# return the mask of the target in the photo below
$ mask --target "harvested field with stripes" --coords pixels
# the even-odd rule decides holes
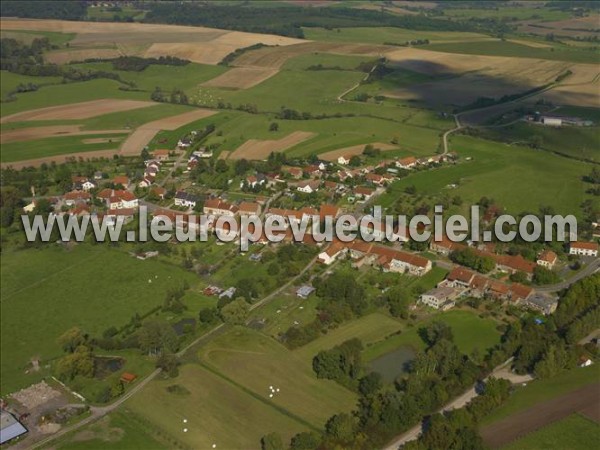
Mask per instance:
[[[296,131],[278,140],[263,140],[251,139],[247,141],[230,154],[229,153],[228,159],[239,159],[260,160],[265,159],[273,152],[282,152],[294,146],[315,136],[315,133],[302,131]]]

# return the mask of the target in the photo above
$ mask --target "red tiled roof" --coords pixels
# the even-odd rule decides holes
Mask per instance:
[[[475,273],[462,267],[456,267],[448,274],[447,279],[452,281],[456,280],[465,283],[471,283],[475,275]]]
[[[574,242],[570,242],[570,247],[573,248],[587,250],[598,250],[598,244],[594,242],[585,242],[578,241]]]
[[[258,214],[259,210],[260,210],[260,206],[258,203],[250,202],[243,202],[239,204],[239,210],[240,212],[249,213],[253,213]]]
[[[551,264],[555,263],[557,259],[557,257],[556,253],[550,250],[544,250],[539,256],[538,258],[539,260],[547,262]]]
[[[522,299],[526,299],[533,292],[533,288],[517,283],[510,285],[510,290],[512,293],[513,297],[517,297]]]

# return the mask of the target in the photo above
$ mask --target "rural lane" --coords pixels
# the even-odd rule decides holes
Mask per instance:
[[[117,400],[109,405],[100,407],[90,406],[91,415],[84,419],[72,425],[65,427],[48,437],[34,443],[30,443],[25,440],[10,447],[15,450],[35,449],[44,446],[57,439],[86,425],[93,423],[116,409],[130,398],[141,390],[161,373],[161,369],[157,368],[145,378],[139,382]],[[290,286],[309,270],[318,261],[316,256],[305,266],[301,272],[286,283],[259,301],[250,306],[250,311],[255,310],[266,304]],[[183,357],[189,350],[199,344],[205,344],[215,337],[221,334],[226,328],[226,324],[222,323],[203,334],[190,343],[177,353],[178,358]]]
[[[517,375],[510,371],[507,367],[512,361],[513,357],[494,369],[490,375],[484,379],[484,381],[492,376],[509,380],[513,384],[521,383],[529,381],[533,379],[530,375]],[[418,439],[423,430],[423,423],[418,424],[401,435],[397,436],[391,443],[386,446],[383,450],[396,450],[408,442]],[[478,395],[474,385],[462,394],[441,408],[438,412],[440,413],[464,407],[474,398]]]
[[[572,277],[558,284],[537,287],[534,289],[538,292],[549,293],[559,291],[567,288],[574,283],[586,277],[591,275],[596,272],[600,269],[600,257],[591,262]]]

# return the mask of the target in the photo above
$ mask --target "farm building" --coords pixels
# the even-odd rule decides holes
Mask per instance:
[[[598,244],[593,242],[570,242],[569,254],[574,255],[586,256],[590,256],[597,257],[598,255]]]
[[[315,291],[314,287],[307,285],[303,285],[305,286],[302,286],[296,290],[296,295],[301,298],[306,299],[311,293]]]
[[[13,415],[6,411],[0,411],[0,445],[3,444],[24,434],[27,433],[27,430]]]
[[[442,287],[437,287],[430,290],[421,295],[418,302],[436,309],[447,310],[453,307],[455,304],[454,300],[461,294],[461,290],[448,286],[440,286]]]
[[[540,253],[536,262],[539,265],[551,270],[553,268],[557,261],[557,254],[550,250],[544,250],[544,251]]]

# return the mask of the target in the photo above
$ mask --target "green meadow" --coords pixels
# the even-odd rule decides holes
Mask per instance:
[[[345,42],[349,43],[354,42],[372,44],[382,44],[386,43],[403,44],[407,41],[428,39],[431,41],[446,41],[482,39],[489,39],[486,35],[477,33],[467,32],[435,31],[418,31],[399,28],[387,27],[360,27],[352,28],[328,29],[315,27],[303,28],[306,39],[318,41],[339,42]]]
[[[122,251],[108,248],[102,245],[80,244],[68,251],[61,246],[50,245],[40,250],[36,249],[2,253],[1,280],[2,311],[0,332],[3,363],[1,369],[1,393],[8,393],[39,380],[41,374],[24,374],[31,357],[39,357],[43,364],[62,355],[56,339],[68,329],[76,325],[94,336],[101,335],[104,330],[112,326],[119,327],[125,325],[135,313],[144,314],[162,303],[167,290],[181,286],[185,280],[192,286],[197,278],[183,269],[154,260],[141,261]]]
[[[449,325],[453,333],[454,341],[461,352],[468,354],[476,350],[483,355],[485,351],[500,342],[500,334],[496,329],[497,324],[494,320],[479,317],[476,313],[470,311],[454,310],[446,312],[437,313],[430,318],[411,327],[404,327],[399,333],[388,336],[384,339],[367,346],[364,352],[364,360],[371,361],[386,353],[393,351],[402,346],[409,346],[415,349],[423,349],[425,344],[419,335],[419,329],[434,320],[441,321]]]
[[[93,151],[118,149],[122,142],[125,138],[127,134],[90,134],[92,135],[74,136],[59,136],[22,142],[15,142],[2,144],[2,152],[0,156],[0,162],[10,162],[74,153],[81,153],[81,156],[85,157],[85,153]],[[107,139],[111,142],[97,143],[85,143],[84,140],[93,139],[98,138]]]
[[[451,137],[450,149],[458,153],[460,159],[456,165],[448,165],[435,170],[415,172],[392,185],[388,192],[379,198],[379,203],[385,207],[392,205],[398,193],[402,191],[408,186],[415,186],[419,194],[434,194],[446,191],[451,196],[460,195],[465,202],[470,204],[476,202],[483,196],[491,197],[509,212],[538,211],[541,206],[552,206],[558,214],[580,214],[579,205],[586,199],[593,199],[593,195],[584,193],[588,187],[582,180],[583,176],[588,174],[590,170],[589,164],[527,147],[498,143],[466,136]],[[449,188],[453,184],[457,184],[457,188]]]

